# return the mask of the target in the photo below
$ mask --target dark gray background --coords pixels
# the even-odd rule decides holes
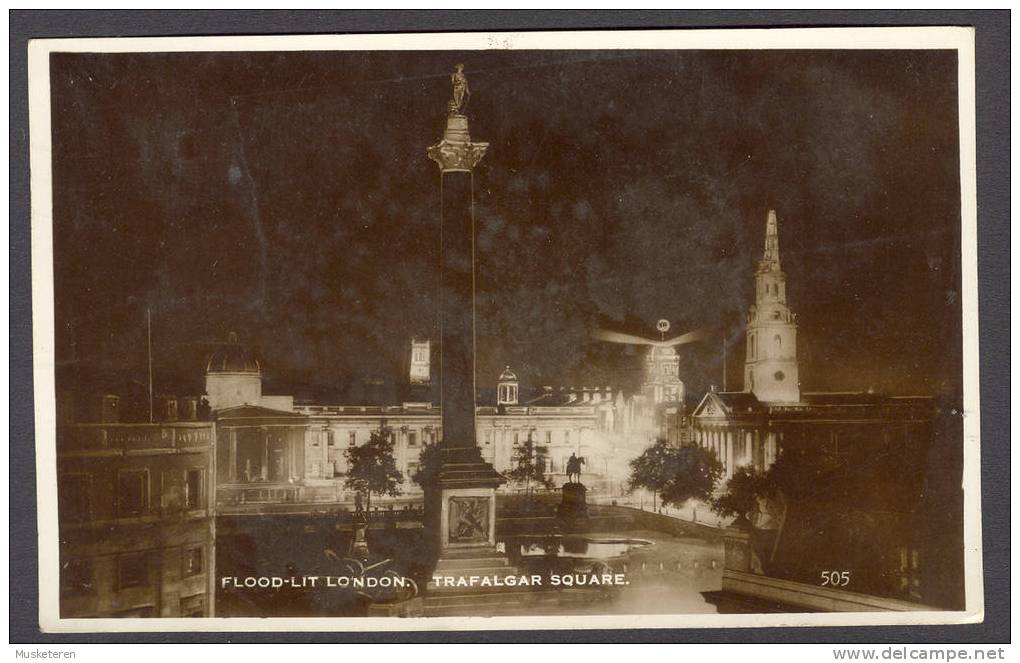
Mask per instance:
[[[963,641],[986,642],[1008,640],[1009,614],[1009,471],[1006,414],[1008,410],[1008,353],[1008,162],[1008,73],[1009,14],[1003,12],[546,12],[538,14],[507,12],[19,12],[11,13],[11,278],[11,476],[20,480],[11,482],[11,578],[24,579],[11,587],[11,642],[102,642],[247,641],[288,640],[304,642],[370,641],[449,641],[450,637],[433,634],[219,634],[183,635],[168,634],[47,636],[37,632],[37,576],[31,352],[30,239],[25,51],[28,38],[93,36],[442,31],[447,30],[499,30],[798,25],[973,25],[977,27],[978,102],[978,166],[982,408],[982,471],[985,556],[986,623],[956,627],[647,631],[599,632],[537,632],[527,635],[537,641],[654,641],[743,642],[768,641],[808,642]],[[457,640],[492,642],[523,639],[521,633],[463,633]]]

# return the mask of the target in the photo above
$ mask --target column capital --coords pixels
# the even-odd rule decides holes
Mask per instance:
[[[484,156],[490,144],[472,142],[469,135],[467,116],[454,114],[447,117],[447,126],[441,141],[427,149],[427,156],[438,164],[441,172],[471,172]]]
[[[439,165],[441,172],[471,172],[476,165],[480,162],[488,147],[488,143],[457,143],[449,142],[444,139],[440,143],[429,148],[427,152],[428,156]]]

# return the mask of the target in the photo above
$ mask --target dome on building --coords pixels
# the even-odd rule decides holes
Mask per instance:
[[[244,346],[240,344],[236,333],[231,332],[228,338],[228,342],[212,353],[208,361],[206,371],[208,373],[245,373],[261,375],[261,364],[253,353]]]
[[[500,375],[498,379],[499,382],[515,382],[519,381],[516,373],[511,370],[508,365]]]

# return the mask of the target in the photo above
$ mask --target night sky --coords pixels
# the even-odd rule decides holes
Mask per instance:
[[[91,371],[145,375],[145,308],[152,308],[157,390],[188,389],[177,384],[202,377],[203,357],[233,329],[263,357],[268,391],[346,399],[364,379],[400,379],[408,337],[437,334],[439,171],[424,152],[441,137],[453,66],[462,61],[473,91],[467,110],[474,140],[491,144],[476,172],[478,383],[491,385],[504,364],[514,365],[525,384],[639,385],[644,350],[592,342],[589,333],[599,325],[653,336],[656,319],[669,318],[676,333],[707,326],[713,339],[681,348],[681,374],[694,394],[722,380],[722,339],[728,339],[728,387],[741,387],[744,317],[753,297],[753,271],[763,248],[766,211],[776,208],[790,306],[798,314],[802,388],[927,393],[960,383],[960,214],[955,52],[482,51],[391,53],[56,54],[52,60],[55,275],[58,363],[68,375]]]

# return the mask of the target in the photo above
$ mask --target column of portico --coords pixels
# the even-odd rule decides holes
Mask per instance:
[[[329,461],[329,448],[328,441],[329,435],[328,433],[329,427],[327,423],[318,433],[320,438],[321,453],[320,474],[322,478],[332,478],[333,474],[331,465]],[[334,444],[336,444],[336,437],[334,434]]]
[[[735,459],[733,434],[732,430],[726,430],[725,432],[726,476],[731,478],[734,473],[735,466],[734,468]]]
[[[228,477],[228,481],[232,483],[237,481],[237,433],[236,429],[232,428],[229,431],[229,456]]]
[[[269,477],[269,433],[268,428],[263,426],[258,428],[262,443],[262,458],[261,475],[263,481],[267,481]]]

